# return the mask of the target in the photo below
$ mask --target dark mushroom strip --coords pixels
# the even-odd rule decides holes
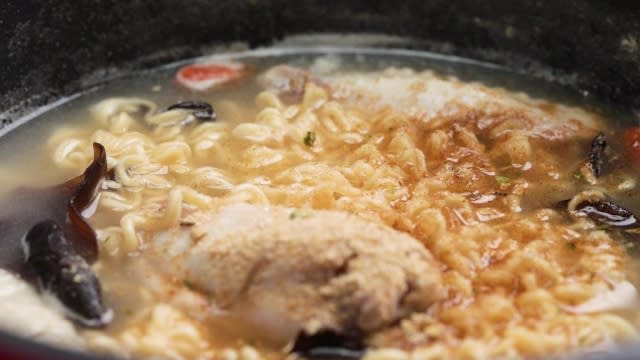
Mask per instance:
[[[585,215],[598,224],[602,224],[613,227],[618,228],[628,229],[640,227],[640,223],[635,215],[631,211],[608,200],[603,199],[601,200],[589,200],[579,203],[576,207],[575,211]]]
[[[177,109],[186,110],[191,110],[191,114],[199,121],[216,121],[216,114],[212,105],[206,102],[200,101],[184,101],[170,106],[165,110],[168,111]]]
[[[25,235],[24,243],[25,261],[31,272],[38,279],[37,283],[41,291],[52,293],[62,304],[67,311],[67,316],[87,327],[102,327],[112,320],[112,312],[104,306],[102,299],[102,292],[99,280],[85,259],[79,255],[74,246],[66,237],[60,226],[53,221],[49,220],[36,225]]]
[[[72,226],[74,237],[74,245],[78,251],[87,261],[92,262],[96,260],[98,255],[98,241],[95,233],[83,216],[83,212],[94,210],[101,187],[108,174],[107,165],[106,152],[103,146],[97,143],[93,143],[94,157],[94,161],[90,164],[82,175],[70,180],[62,185],[74,194],[68,202],[67,210],[68,220]]]
[[[296,338],[290,351],[306,359],[321,360],[335,360],[358,359],[362,358],[365,352],[366,347],[359,336],[351,335],[341,335],[329,330],[323,330],[311,335],[301,331]]]
[[[638,219],[631,211],[615,203],[604,193],[598,190],[586,190],[577,194],[570,200],[566,204],[569,213],[575,216],[585,216],[598,224],[620,229],[628,229],[640,227]]]
[[[0,242],[0,267],[18,274],[31,282],[48,286],[61,302],[76,314],[75,318],[94,319],[90,321],[83,321],[85,325],[101,325],[106,319],[103,315],[98,322],[96,316],[100,307],[90,302],[101,302],[98,282],[89,265],[98,258],[98,247],[97,236],[85,219],[95,208],[101,186],[107,174],[107,163],[105,150],[102,145],[94,143],[94,160],[81,175],[71,179],[62,184],[48,188],[24,188],[14,191],[0,201]],[[51,276],[57,276],[56,281],[52,280]],[[40,267],[45,263],[50,263],[45,267]],[[60,265],[57,270],[52,267]]]
[[[82,175],[73,178],[62,184],[46,188],[19,188],[0,200],[0,257],[0,267],[20,273],[23,265],[22,252],[19,241],[36,223],[46,220],[53,220],[63,228],[66,236],[71,241],[78,252],[90,262],[94,261],[98,254],[98,245],[95,233],[84,219],[83,213],[92,209],[107,172],[107,163],[105,149],[99,144],[94,144],[94,159]]]
[[[588,156],[586,166],[591,171],[593,175],[597,178],[602,174],[603,170],[606,160],[606,155],[605,151],[607,147],[607,142],[604,134],[600,133],[592,140],[591,147]]]

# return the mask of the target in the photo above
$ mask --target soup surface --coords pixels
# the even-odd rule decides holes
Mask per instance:
[[[0,220],[4,243],[20,221],[30,227],[49,217],[41,196],[18,198],[35,207],[16,222],[15,192],[50,187],[82,173],[94,160],[94,142],[105,147],[107,171],[95,204],[81,213],[96,232],[100,254],[91,268],[101,283],[104,306],[103,327],[80,321],[41,284],[8,266],[0,270],[0,327],[55,344],[125,358],[182,359],[279,359],[291,357],[390,359],[513,359],[609,350],[637,338],[640,325],[635,254],[638,200],[635,132],[626,114],[594,105],[583,96],[488,65],[406,51],[319,49],[268,50],[200,59],[117,80],[44,113],[4,137],[0,149],[3,208]],[[35,256],[26,235],[25,259]]]

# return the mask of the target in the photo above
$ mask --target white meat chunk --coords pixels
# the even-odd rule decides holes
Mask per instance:
[[[277,94],[282,93],[282,84],[296,84],[296,88],[301,91],[303,85],[310,81],[318,83],[329,90],[333,99],[344,104],[366,111],[378,112],[390,108],[415,120],[424,129],[431,130],[456,122],[472,123],[479,133],[485,133],[488,138],[495,139],[515,134],[555,141],[563,141],[576,138],[592,139],[603,126],[601,118],[578,108],[533,99],[523,94],[512,93],[499,88],[491,88],[478,83],[462,82],[455,79],[447,79],[440,77],[429,71],[417,72],[412,70],[391,68],[382,72],[366,73],[340,73],[324,77],[312,76],[303,70],[284,66],[277,66],[267,71],[262,77],[270,81],[262,81],[263,86]]]
[[[56,306],[46,303],[33,288],[23,281],[7,271],[0,269],[0,329],[39,341],[48,343],[58,347],[78,349],[84,349],[84,341],[76,331],[70,321],[64,318],[62,311],[57,311]]]
[[[189,250],[178,241],[167,241],[167,235],[156,239],[156,243],[170,244],[164,253],[181,259],[184,275],[196,288],[209,294],[221,309],[231,312],[243,312],[269,328],[279,327],[283,336],[291,336],[301,329],[311,333],[321,330],[370,332],[384,327],[413,312],[424,311],[433,303],[445,296],[438,265],[427,250],[416,239],[388,227],[368,222],[344,212],[302,210],[241,204],[226,207],[210,213],[194,216],[196,224],[190,232],[175,230],[174,236],[183,237],[189,233],[187,242],[196,241],[196,246]]]
[[[286,103],[300,102],[305,91],[305,87],[308,82],[312,82],[319,85],[324,86],[320,79],[314,76],[310,72],[300,69],[284,65],[279,65],[272,68],[258,79],[259,83],[264,87],[269,89],[275,93]]]

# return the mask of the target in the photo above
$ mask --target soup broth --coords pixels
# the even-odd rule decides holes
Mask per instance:
[[[332,355],[373,359],[528,358],[612,349],[639,336],[635,216],[640,209],[636,167],[623,140],[633,122],[629,114],[596,103],[589,97],[490,65],[411,51],[322,49],[273,49],[193,60],[117,79],[42,114],[4,136],[0,146],[2,193],[7,197],[18,188],[50,187],[82,173],[93,159],[93,142],[105,146],[108,172],[94,213],[87,219],[97,235],[101,255],[92,267],[101,283],[105,306],[113,311],[113,320],[103,328],[74,327],[75,348],[129,358],[206,359],[281,359],[291,355],[307,356],[313,352],[299,350],[301,333],[323,346],[338,348]],[[241,67],[240,73],[204,90],[175,76],[193,62]],[[211,104],[216,118],[206,117],[202,105],[170,110],[170,106],[189,101]],[[328,332],[342,340],[331,346],[312,336]],[[357,338],[357,350],[347,351],[342,337]],[[343,265],[332,265],[346,247],[350,252]],[[320,219],[341,219],[348,223],[317,225]],[[395,251],[396,243],[414,250]]]

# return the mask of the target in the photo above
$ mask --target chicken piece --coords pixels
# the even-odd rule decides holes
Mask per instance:
[[[497,139],[506,136],[516,134],[553,141],[562,141],[578,138],[586,140],[594,137],[602,126],[602,120],[594,115],[580,109],[533,99],[523,94],[510,93],[498,88],[490,88],[478,83],[461,82],[454,79],[444,79],[428,71],[418,72],[407,69],[390,68],[382,72],[368,73],[345,73],[322,77],[314,77],[304,70],[283,66],[277,66],[267,71],[263,77],[270,80],[262,82],[263,86],[277,94],[283,93],[281,84],[296,84],[299,91],[309,81],[317,82],[329,90],[333,99],[366,112],[378,112],[388,107],[416,120],[422,129],[432,130],[454,122],[472,123],[479,133],[483,133],[490,139]]]
[[[324,87],[326,85],[317,77],[313,76],[310,72],[297,68],[284,65],[280,65],[274,67],[259,77],[258,81],[260,85],[274,92],[286,103],[292,103],[299,102],[304,94],[306,83],[311,82]]]
[[[428,251],[414,238],[384,226],[368,222],[344,212],[302,210],[241,204],[226,207],[212,213],[200,214],[194,217],[196,224],[190,231],[176,230],[174,236],[190,235],[186,242],[198,241],[190,251],[185,241],[168,241],[166,235],[156,239],[156,244],[166,244],[165,253],[181,258],[184,275],[196,288],[209,294],[221,309],[245,315],[269,330],[290,338],[302,329],[309,333],[325,330],[344,332],[367,333],[384,327],[413,312],[426,310],[430,305],[445,296],[438,266]]]
[[[71,322],[65,319],[61,306],[49,306],[30,285],[7,271],[0,269],[0,328],[34,340],[45,342],[57,347],[72,348],[77,350],[85,348],[84,341],[75,330]],[[51,300],[55,305],[56,301],[52,296]]]

